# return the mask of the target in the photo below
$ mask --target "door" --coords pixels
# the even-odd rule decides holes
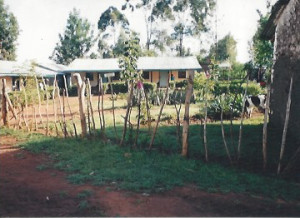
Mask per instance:
[[[167,71],[160,71],[160,76],[159,87],[167,87],[168,78],[169,72]]]

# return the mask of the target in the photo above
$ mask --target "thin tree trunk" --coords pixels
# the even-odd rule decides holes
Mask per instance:
[[[282,137],[281,146],[279,161],[277,172],[277,174],[281,174],[280,173],[282,162],[282,160],[285,148],[286,142],[286,137],[288,128],[290,112],[291,100],[292,91],[293,83],[293,77],[294,75],[291,76],[291,77],[289,90],[287,104],[286,109],[286,113],[284,125]]]
[[[178,144],[180,147],[181,143],[181,130],[180,119],[180,115],[182,104],[181,100],[182,98],[182,92],[180,92],[180,98],[178,107],[177,108],[177,104],[176,100],[178,92],[177,92],[175,96],[175,101],[174,105],[176,112],[176,131]]]
[[[140,123],[141,107],[141,90],[138,89],[138,117],[137,124],[136,135],[134,143],[134,147],[137,147],[138,143],[139,132],[140,128]]]
[[[55,98],[56,92],[56,74],[55,76],[53,85],[53,87],[54,85],[52,94],[53,98],[53,105],[54,119],[54,123],[56,132],[56,136],[58,136],[59,135],[57,123],[57,110]]]
[[[35,131],[37,131],[38,127],[36,113],[36,109],[34,105],[33,107],[34,115],[35,127]]]
[[[144,89],[144,92],[146,104],[147,115],[148,123],[148,131],[150,134],[151,128],[151,120],[150,109],[147,93],[145,91]]]
[[[90,107],[91,115],[91,117],[93,129],[94,135],[96,132],[96,127],[95,122],[93,109],[92,102],[91,97],[92,99],[91,92],[91,85],[89,79],[87,79],[88,87],[88,99]]]
[[[109,82],[111,89],[112,106],[113,118],[113,122],[115,134],[117,140],[119,140],[119,139],[116,127],[115,113],[114,98],[113,86],[111,82],[111,77],[108,77]]]
[[[166,100],[168,96],[169,88],[169,77],[168,75],[167,88],[163,101],[161,105],[160,111],[158,116],[156,124],[153,130],[153,132],[150,144],[149,145],[149,150],[151,150],[153,145],[156,133],[156,131],[157,131],[161,116]]]
[[[223,119],[223,109],[221,106],[221,128],[223,141],[226,152],[231,165],[232,165],[232,161],[231,157],[226,141],[224,128]]]
[[[124,125],[122,138],[120,142],[121,147],[124,143],[125,137],[126,137],[127,127],[128,117],[132,103],[133,87],[133,82],[130,82],[130,87],[129,94],[127,100],[127,108],[124,120]]]
[[[101,107],[102,117],[103,131],[103,135],[105,135],[105,122],[104,107],[104,89],[102,81],[102,77],[100,80],[101,94]]]
[[[245,102],[247,94],[248,85],[249,81],[249,76],[247,76],[247,82],[244,95],[243,98],[242,114],[241,119],[240,127],[239,132],[238,150],[238,158],[237,158],[239,162],[241,152],[240,148],[241,149],[242,132],[242,131],[244,116],[245,106]]]
[[[205,93],[205,107],[204,105],[205,109],[205,115],[203,129],[203,142],[205,153],[205,159],[207,163],[208,161],[208,154],[207,139],[207,122],[208,110],[207,97],[207,93]],[[208,90],[204,91],[207,92],[207,91]]]
[[[36,87],[38,96],[38,100],[39,104],[38,105],[38,110],[40,118],[40,121],[43,126],[43,119],[41,113],[41,99],[39,87],[38,81],[36,76],[35,75]]]
[[[264,116],[263,134],[262,146],[263,162],[263,168],[265,171],[267,164],[267,132],[268,118],[269,112],[270,94],[270,83],[269,85],[268,83],[267,88],[266,104]]]
[[[67,133],[66,122],[64,115],[64,111],[60,96],[58,85],[59,84],[56,84],[57,88],[57,95],[58,97],[60,110],[62,122],[62,127],[65,139],[67,137]]]
[[[24,85],[24,81],[23,79],[21,84],[23,85],[21,85],[23,90],[24,94],[25,107],[23,111],[24,112],[23,115],[23,119],[25,123],[27,130],[28,131],[30,130],[28,124],[27,119],[28,121],[28,104],[26,90]]]
[[[189,127],[189,116],[190,100],[192,96],[193,92],[194,74],[194,72],[189,72],[188,84],[186,89],[185,108],[185,112],[183,122],[182,141],[182,151],[181,155],[185,157],[189,156],[188,155],[188,145]]]
[[[76,125],[75,123],[73,114],[70,106],[69,99],[68,89],[67,86],[65,74],[63,77],[66,90],[67,103],[71,117],[72,123],[74,130],[74,132],[77,139],[78,137]]]
[[[44,79],[42,77],[43,84],[45,88],[46,94],[46,136],[50,135],[49,134],[49,110],[48,112],[49,106],[49,101],[48,90],[45,83]]]
[[[2,106],[2,117],[4,126],[9,126],[8,117],[8,107],[5,94],[6,92],[6,79],[2,79]]]
[[[101,88],[102,82],[99,80],[102,80],[101,76],[99,75],[98,90],[98,102],[97,107],[98,105],[98,111],[100,126],[101,132],[103,129],[102,119],[101,116],[100,101],[101,92],[102,86]]]
[[[87,112],[88,128],[89,134],[91,137],[91,126],[90,115],[90,111],[89,96],[89,92],[88,83],[86,79],[86,88],[87,98],[86,100]]]
[[[297,159],[297,157],[300,153],[300,146],[299,146],[296,151],[292,157],[289,161],[282,173],[283,174],[289,171],[293,166],[293,165]]]

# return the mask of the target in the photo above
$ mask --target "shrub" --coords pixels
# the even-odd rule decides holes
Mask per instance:
[[[178,88],[185,88],[187,84],[187,80],[182,80],[180,81],[175,81],[175,87]]]
[[[148,82],[144,82],[143,84],[144,86],[144,90],[147,92],[152,91],[152,92],[156,90],[157,88],[157,84],[155,83]]]
[[[128,92],[128,88],[126,83],[124,82],[114,82],[112,83],[111,83],[113,87],[113,92],[117,94],[122,93],[126,93]],[[111,85],[110,87],[109,83],[107,83],[107,88],[106,92],[107,94],[111,94]]]

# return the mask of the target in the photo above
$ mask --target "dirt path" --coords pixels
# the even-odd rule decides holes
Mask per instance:
[[[47,164],[50,160],[47,156],[34,154],[28,152],[14,147],[16,143],[16,139],[9,137],[0,137],[0,216],[115,216],[298,216],[300,213],[299,205],[278,201],[277,202],[256,197],[252,197],[245,195],[229,193],[230,194],[216,194],[199,191],[196,187],[191,186],[176,188],[171,191],[158,194],[135,193],[117,190],[114,184],[104,187],[99,187],[88,185],[75,185],[69,184],[65,178],[66,173],[52,169],[47,169]],[[88,190],[89,196],[83,196],[83,190]],[[79,196],[81,192],[81,199]]]

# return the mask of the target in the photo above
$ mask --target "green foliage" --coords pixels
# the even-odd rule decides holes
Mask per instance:
[[[5,6],[3,0],[0,0],[0,60],[15,60],[16,56],[16,43],[19,33],[19,28],[17,20],[13,13],[9,12],[9,10],[7,6]]]
[[[128,91],[128,87],[126,83],[124,82],[113,82],[110,84],[114,87],[113,88],[114,93],[118,94],[121,93],[127,93]],[[109,83],[108,86],[106,93],[108,94],[111,94],[111,87]]]
[[[175,81],[175,88],[185,88],[187,85],[187,80],[183,80],[179,81]]]
[[[224,37],[217,42],[217,45],[212,45],[210,49],[210,56],[215,56],[215,59],[220,62],[229,61],[231,62],[229,63],[234,63],[236,60],[237,53],[236,46],[237,43],[231,34],[229,34]]]
[[[114,27],[119,24],[124,28],[128,28],[129,22],[125,16],[125,15],[121,13],[118,9],[112,6],[109,7],[109,8],[102,13],[99,19],[98,24],[98,29],[101,29],[99,30],[104,31],[110,26]]]
[[[67,65],[77,58],[82,58],[90,49],[93,45],[95,40],[94,41],[93,32],[91,26],[87,19],[81,18],[78,10],[74,9],[70,13],[67,21],[67,25],[65,31],[63,35],[59,34],[59,41],[54,49],[52,56],[50,58],[56,62],[56,63],[61,64]]]
[[[141,51],[140,46],[139,44],[140,40],[137,36],[131,36],[129,40],[125,42],[124,53],[119,59],[119,67],[121,68],[120,77],[123,80],[127,82],[133,82],[138,80],[141,79],[141,72],[137,71],[137,60],[140,55]]]
[[[153,91],[151,92],[156,91],[157,87],[157,84],[155,83],[147,82],[143,82],[143,85],[145,92]]]

